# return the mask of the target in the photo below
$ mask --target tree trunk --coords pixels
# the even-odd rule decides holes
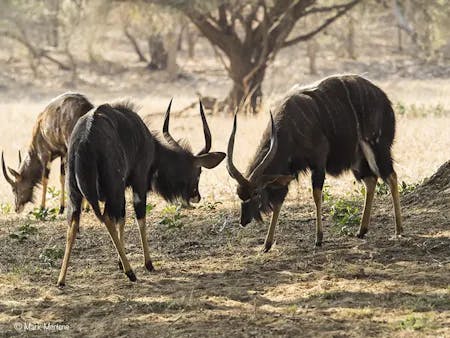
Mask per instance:
[[[166,44],[167,58],[166,63],[167,67],[166,68],[170,79],[174,79],[176,77],[178,70],[178,66],[176,62],[176,60],[178,49],[178,42],[177,35],[173,32],[169,32],[165,37]]]
[[[167,68],[168,60],[168,54],[164,46],[162,37],[159,33],[158,35],[150,36],[148,40],[149,53],[151,57],[151,60],[148,67],[153,70],[157,69],[159,70],[163,70]]]
[[[197,33],[193,28],[188,26],[186,29],[186,36],[188,52],[188,57],[189,59],[193,59],[195,56],[195,46],[198,38],[198,34]]]
[[[348,20],[348,26],[347,45],[347,51],[348,57],[354,60],[356,60],[355,45],[355,37],[354,20],[352,16],[350,16]]]
[[[138,57],[140,63],[141,62],[148,62],[141,50],[139,46],[138,42],[134,36],[132,34],[126,26],[124,29],[124,33],[130,42],[134,50]]]
[[[309,71],[311,75],[317,75],[317,65],[316,67],[317,54],[319,47],[318,43],[315,39],[311,39],[307,41],[307,53],[309,61]]]
[[[228,106],[230,112],[232,112],[241,104],[243,104],[242,109],[248,113],[255,114],[258,112],[261,105],[262,95],[262,83],[264,79],[266,68],[265,66],[260,66],[258,70],[255,70],[256,65],[252,63],[247,63],[240,58],[233,58],[233,62],[229,70],[233,83],[233,87],[225,101]],[[253,76],[249,77],[249,73],[253,73]]]

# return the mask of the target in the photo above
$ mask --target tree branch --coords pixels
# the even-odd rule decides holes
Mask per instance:
[[[308,40],[323,30],[336,20],[347,12],[362,0],[353,0],[353,1],[345,5],[338,6],[340,8],[335,15],[327,19],[319,26],[315,29],[306,34],[300,35],[283,43],[281,49],[286,47],[291,46],[299,42]]]

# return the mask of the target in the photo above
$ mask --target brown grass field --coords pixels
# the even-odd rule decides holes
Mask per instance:
[[[269,254],[260,253],[267,226],[253,223],[243,229],[238,226],[239,202],[234,192],[235,186],[222,163],[217,169],[204,171],[199,185],[203,199],[194,210],[176,209],[155,196],[149,195],[149,203],[156,206],[148,213],[149,245],[157,272],[149,274],[144,268],[137,227],[134,223],[132,208],[127,207],[126,246],[128,257],[137,274],[138,282],[133,284],[118,270],[116,254],[106,230],[90,213],[82,215],[81,227],[71,260],[65,289],[55,287],[65,243],[66,223],[64,217],[43,221],[28,213],[35,207],[30,205],[22,215],[11,212],[12,194],[4,179],[0,183],[0,336],[7,336],[196,336],[388,337],[450,337],[450,189],[446,186],[442,191],[418,188],[402,197],[405,236],[393,240],[394,226],[390,194],[377,193],[370,230],[366,239],[360,240],[346,233],[357,231],[355,226],[345,233],[329,216],[338,200],[355,200],[359,211],[363,203],[360,187],[350,175],[327,179],[329,193],[324,203],[325,242],[321,248],[314,248],[314,209],[307,175],[292,184],[277,228],[276,243]],[[411,186],[432,175],[450,156],[450,86],[448,79],[416,80],[390,78],[374,82],[385,90],[394,102],[402,102],[408,114],[401,114],[397,108],[397,135],[393,151],[399,179]],[[36,117],[51,97],[60,92],[53,88],[33,97],[25,90],[3,95],[0,101],[0,144],[11,167],[17,164],[17,149],[25,149]],[[149,78],[147,86],[154,91],[114,88],[79,87],[97,104],[121,96],[131,96],[141,107],[142,116],[151,113],[151,128],[161,129],[162,113],[171,96],[175,94],[174,110],[180,109],[195,99],[194,90],[181,84],[156,86],[158,78]],[[244,170],[268,121],[268,113],[254,117],[239,117],[235,159],[239,167]],[[202,146],[201,124],[198,111],[172,118],[171,127],[173,135],[189,138],[195,150]],[[230,116],[208,116],[215,150],[225,150],[232,121]],[[272,105],[295,80],[288,85],[281,80],[289,74],[280,71],[271,84],[266,108]],[[59,190],[57,164],[54,163],[50,185]],[[226,91],[227,83],[220,77],[212,94]],[[50,207],[57,207],[57,197],[49,193]],[[29,324],[63,326],[46,328]]]

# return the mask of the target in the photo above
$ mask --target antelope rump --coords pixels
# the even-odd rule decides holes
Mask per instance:
[[[167,200],[182,199],[185,203],[196,202],[200,200],[198,185],[202,167],[212,168],[218,165],[225,157],[225,153],[209,151],[211,147],[211,136],[201,103],[200,110],[205,138],[205,147],[195,156],[187,146],[182,146],[172,138],[169,132],[170,103],[166,113],[163,130],[164,142],[153,135],[135,112],[132,103],[117,103],[100,105],[81,118],[75,127],[71,138],[68,155],[68,225],[66,247],[58,283],[59,287],[64,285],[70,256],[80,222],[81,203],[83,196],[90,203],[95,214],[106,226],[120,259],[119,265],[132,282],[137,280],[125,254],[124,241],[125,207],[125,188],[131,186],[133,193],[133,205],[140,232],[146,270],[152,271],[153,267],[148,248],[145,219],[147,191],[155,191]],[[99,201],[104,201],[104,212],[100,210]]]
[[[60,171],[61,194],[60,195],[60,213],[64,213],[65,183],[65,167],[66,157],[70,136],[75,125],[79,118],[94,107],[85,96],[77,93],[65,93],[53,99],[39,115],[33,129],[31,142],[26,153],[24,160],[22,161],[19,151],[19,167],[17,171],[9,167],[8,170],[13,177],[12,179],[8,174],[4,158],[2,152],[2,168],[4,176],[7,181],[11,186],[15,199],[15,212],[21,212],[26,204],[33,200],[33,191],[35,186],[42,183],[42,187],[41,208],[45,208],[46,202],[46,194],[48,179],[50,171],[50,163],[59,156],[61,160]]]
[[[388,183],[391,191],[395,213],[395,235],[401,235],[402,227],[397,179],[393,166],[391,151],[395,133],[395,118],[391,103],[383,91],[365,78],[355,75],[344,75],[326,78],[314,86],[296,89],[284,99],[277,109],[263,137],[245,176],[233,165],[233,153],[236,129],[236,115],[229,140],[227,154],[227,168],[230,176],[238,182],[237,193],[241,201],[241,225],[245,226],[254,219],[258,221],[262,221],[261,212],[273,212],[271,221],[265,241],[264,251],[269,251],[274,241],[274,233],[281,207],[288,191],[288,185],[299,173],[311,170],[313,196],[316,207],[316,246],[321,246],[323,237],[321,214],[322,190],[326,173],[337,176],[347,170],[351,170],[358,181],[362,180],[366,187],[364,209],[359,231],[357,235],[360,239],[367,233],[376,183],[379,177]]]

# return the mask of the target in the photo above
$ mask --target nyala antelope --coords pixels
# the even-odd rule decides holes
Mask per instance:
[[[124,240],[125,208],[125,188],[131,186],[133,193],[133,205],[140,232],[145,267],[149,272],[154,269],[150,258],[146,234],[146,226],[145,222],[147,191],[155,191],[168,201],[180,198],[186,203],[199,202],[201,198],[198,187],[202,167],[207,168],[214,168],[226,157],[224,152],[209,152],[211,148],[211,134],[200,102],[200,111],[205,139],[205,147],[195,156],[189,147],[181,145],[173,139],[169,132],[170,103],[167,110],[163,128],[164,142],[152,135],[140,117],[135,113],[133,105],[129,103],[117,103],[100,105],[81,118],[75,127],[71,139],[68,154],[68,194],[69,198],[67,219],[69,225],[65,252],[57,286],[64,286],[70,256],[80,222],[81,201],[83,197],[89,202],[97,218],[105,224],[119,256],[119,265],[131,281],[136,281],[136,277],[125,255]],[[103,213],[100,209],[99,201],[105,201]]]
[[[17,171],[9,167],[8,170],[13,178],[8,175],[4,158],[2,152],[2,168],[4,176],[7,181],[11,186],[15,199],[15,212],[20,213],[26,204],[33,201],[33,191],[35,186],[42,182],[42,194],[40,207],[45,209],[46,201],[46,193],[51,162],[59,156],[61,160],[60,171],[61,194],[60,195],[60,213],[64,213],[65,183],[65,166],[67,149],[70,136],[75,125],[79,118],[88,112],[93,106],[84,95],[76,93],[65,93],[53,99],[39,115],[36,123],[33,129],[31,142],[29,146],[23,161],[22,160],[19,151],[19,167]]]
[[[395,118],[391,103],[385,93],[379,88],[364,78],[354,75],[328,77],[315,86],[295,90],[281,103],[264,134],[259,146],[245,176],[233,165],[233,153],[236,129],[236,115],[229,140],[227,154],[227,168],[230,176],[238,182],[237,193],[241,201],[241,225],[245,226],[254,219],[258,221],[262,221],[261,212],[273,212],[264,247],[265,252],[269,251],[274,241],[274,233],[281,207],[288,191],[289,182],[307,170],[311,171],[313,197],[316,207],[316,235],[315,246],[321,246],[323,238],[321,210],[322,190],[326,173],[336,176],[347,170],[351,170],[358,181],[362,180],[366,188],[364,209],[359,231],[357,236],[362,239],[367,232],[376,183],[379,176],[388,183],[392,196],[395,213],[395,235],[402,234],[402,225],[396,173],[393,168],[391,149],[395,132]]]

